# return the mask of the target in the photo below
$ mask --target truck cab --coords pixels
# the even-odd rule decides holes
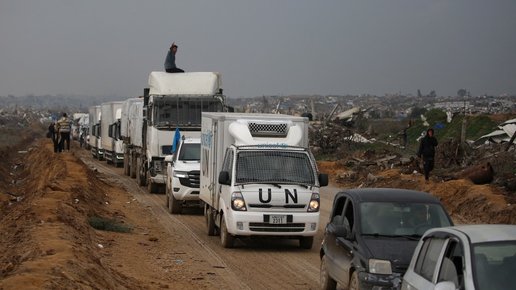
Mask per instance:
[[[175,154],[164,157],[167,164],[167,173],[166,190],[167,206],[171,214],[177,214],[182,212],[183,206],[192,205],[199,207],[200,205],[199,197],[200,173],[200,138],[183,138],[179,144]]]
[[[308,147],[308,119],[285,115],[255,114],[203,113],[201,145],[201,184],[200,197],[205,203],[205,213],[209,235],[220,234],[222,246],[229,248],[233,247],[235,238],[242,237],[265,236],[298,239],[302,248],[310,249],[313,244],[313,239],[318,229],[320,204],[319,188],[328,184],[327,174],[319,174],[315,160]]]

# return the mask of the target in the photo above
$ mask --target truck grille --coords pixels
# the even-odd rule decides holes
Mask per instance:
[[[188,178],[179,178],[180,184],[187,187],[194,188],[200,188],[200,171],[198,170],[194,170],[196,171],[192,171],[188,172]]]
[[[286,123],[273,124],[263,123],[250,122],[249,121],[248,126],[250,132],[253,137],[259,137],[282,136],[287,136],[288,131],[288,127]]]
[[[260,232],[303,232],[305,228],[305,223],[297,223],[277,224],[261,223],[257,222],[253,222],[248,224],[251,231]]]

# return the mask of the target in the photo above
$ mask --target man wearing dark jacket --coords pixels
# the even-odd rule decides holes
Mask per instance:
[[[176,67],[175,61],[175,57],[177,50],[178,46],[174,43],[173,43],[170,48],[167,54],[166,59],[164,65],[166,72],[171,73],[182,73],[185,71]]]
[[[437,140],[434,136],[434,131],[432,128],[428,128],[426,135],[422,139],[420,143],[419,149],[417,153],[417,156],[423,159],[423,167],[425,176],[425,180],[428,181],[429,179],[429,173],[434,169],[435,148],[438,144]]]

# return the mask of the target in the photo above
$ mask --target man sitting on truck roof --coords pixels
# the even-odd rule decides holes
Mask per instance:
[[[176,67],[175,60],[175,55],[177,51],[178,46],[173,42],[167,54],[166,59],[164,64],[165,68],[165,71],[169,73],[182,73],[185,71],[181,69]]]

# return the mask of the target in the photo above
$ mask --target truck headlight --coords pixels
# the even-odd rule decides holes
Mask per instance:
[[[370,273],[379,274],[385,274],[389,275],[392,274],[391,262],[387,260],[369,259],[369,271]]]
[[[231,198],[231,206],[233,210],[240,211],[245,211],[247,210],[246,206],[245,201],[241,193],[242,192],[233,192]]]
[[[310,212],[318,212],[320,207],[320,197],[318,193],[312,193],[312,194],[308,207],[307,211]]]
[[[187,172],[181,171],[174,171],[173,174],[174,177],[179,178],[187,178],[189,177]]]

